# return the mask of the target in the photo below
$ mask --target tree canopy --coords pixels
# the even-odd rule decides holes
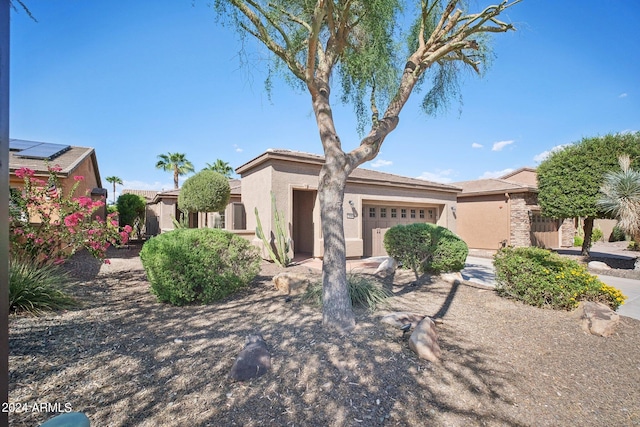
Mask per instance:
[[[179,176],[184,175],[195,171],[193,165],[186,157],[184,153],[173,153],[169,152],[169,153],[158,155],[158,160],[156,164],[156,168],[164,170],[164,171],[173,172],[174,180],[174,188],[179,189]]]
[[[115,204],[115,202],[116,184],[121,185],[123,185],[123,182],[121,178],[117,176],[110,176],[105,178],[107,182],[111,183],[113,186],[113,204]]]
[[[601,137],[584,138],[580,142],[573,144],[553,153],[537,167],[538,189],[538,202],[545,216],[553,218],[566,218],[581,217],[585,218],[585,237],[583,245],[583,253],[589,250],[593,219],[607,216],[597,201],[600,196],[599,191],[604,182],[605,174],[618,169],[618,156],[627,155],[631,157],[634,165],[640,164],[640,132],[635,133],[611,134]]]
[[[204,169],[185,181],[178,197],[178,205],[181,210],[192,212],[218,212],[224,210],[230,199],[230,187],[228,179],[219,173],[206,169]],[[205,226],[208,225],[205,218]]]
[[[224,162],[224,161],[220,159],[216,159],[216,160],[213,164],[207,163],[205,169],[211,170],[220,174],[228,178],[232,176],[235,170],[230,166],[228,162]]]
[[[521,0],[506,0],[471,13],[463,0],[424,0],[420,2],[387,0],[214,0],[213,5],[224,22],[236,28],[242,37],[254,37],[270,51],[273,61],[270,66],[266,84],[269,90],[273,76],[280,74],[290,84],[309,93],[325,157],[319,177],[318,190],[324,246],[323,261],[323,325],[343,331],[353,329],[355,322],[347,287],[345,243],[343,221],[344,189],[348,175],[361,164],[376,157],[385,139],[398,125],[400,113],[413,91],[423,84],[430,84],[421,104],[427,113],[439,112],[458,91],[457,77],[464,68],[480,73],[491,58],[489,35],[515,29],[512,25],[498,19],[500,14]],[[336,86],[341,92],[340,100],[352,104],[359,120],[356,126],[364,137],[351,151],[344,151],[333,120],[331,93]]]

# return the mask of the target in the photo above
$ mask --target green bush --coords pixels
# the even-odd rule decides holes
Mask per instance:
[[[44,311],[49,311],[70,308],[77,305],[76,301],[70,296],[66,294],[63,290],[69,278],[59,268],[53,265],[40,266],[33,262],[11,260],[9,266],[9,302],[10,310],[18,312],[22,311],[34,314],[39,314]]]
[[[195,302],[206,304],[220,299],[247,285],[258,274],[260,267],[260,259],[257,249],[246,240],[225,230],[205,228],[201,229],[177,229],[152,238],[144,244],[140,254],[141,260],[151,285],[151,291],[162,302],[168,302],[175,305],[183,305]]]
[[[615,242],[628,240],[625,232],[616,225],[613,229],[612,232],[609,237],[609,242]]]
[[[584,241],[583,237],[579,235],[575,235],[573,241],[573,246],[576,247],[580,247],[582,246]]]
[[[380,305],[385,303],[388,298],[392,296],[391,292],[385,289],[377,282],[365,276],[350,273],[347,277],[351,302],[353,306],[360,306],[368,308],[373,311]],[[307,289],[304,295],[303,299],[310,302],[318,305],[322,305],[322,283],[318,282],[311,284]]]
[[[390,228],[385,234],[384,243],[387,253],[405,266],[411,268],[417,277],[419,272],[431,272],[436,273],[458,271],[464,268],[466,258],[468,254],[468,248],[465,242],[448,229],[433,224],[423,223],[416,223],[407,225],[398,225]]]
[[[623,303],[626,298],[619,290],[606,285],[588,272],[586,268],[577,262],[541,248],[527,247],[529,248],[504,248],[498,251],[494,257],[494,265],[496,273],[496,289],[499,295],[517,299],[534,306],[568,310],[575,308],[580,300],[604,302],[615,310]]]
[[[599,228],[593,228],[592,232],[592,236],[591,238],[592,244],[599,241],[603,240],[603,231]]]
[[[127,193],[119,196],[116,203],[119,221],[119,226],[122,227],[128,225],[134,228],[139,223],[143,223],[145,214],[146,202],[144,198],[135,194]]]

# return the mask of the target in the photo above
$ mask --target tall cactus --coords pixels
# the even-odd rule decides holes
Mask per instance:
[[[291,259],[289,257],[289,248],[290,250],[289,240],[286,234],[283,215],[277,211],[275,196],[273,192],[271,192],[271,197],[272,213],[274,218],[275,226],[274,234],[275,238],[275,246],[277,253],[273,250],[271,243],[266,237],[263,231],[257,208],[254,209],[257,224],[256,229],[256,236],[261,239],[271,258],[275,263],[282,267],[286,267],[291,263]]]

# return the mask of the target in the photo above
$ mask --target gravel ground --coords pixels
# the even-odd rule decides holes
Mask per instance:
[[[226,300],[207,306],[174,307],[154,301],[135,247],[111,251],[111,265],[103,265],[79,255],[66,265],[76,278],[70,289],[83,305],[78,309],[35,317],[21,315],[10,318],[10,403],[19,404],[10,415],[11,426],[34,426],[66,408],[87,413],[93,426],[550,426],[640,426],[640,321],[623,317],[616,334],[606,339],[586,334],[570,313],[533,308],[499,297],[491,290],[467,284],[452,284],[427,276],[412,287],[412,275],[399,271],[392,280],[394,296],[389,306],[375,312],[357,310],[357,330],[346,336],[331,335],[321,328],[321,311],[294,298],[289,303],[273,289],[270,278],[280,270],[267,262],[251,286]],[[416,358],[399,331],[379,323],[380,316],[396,310],[417,312],[442,319],[438,327],[443,362],[435,364]],[[234,383],[226,377],[248,333],[262,333],[272,355],[272,368],[266,375],[247,383]],[[317,275],[316,271],[299,266],[290,269]]]

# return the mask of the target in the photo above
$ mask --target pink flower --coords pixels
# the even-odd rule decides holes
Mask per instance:
[[[73,179],[78,182],[81,181],[82,181],[86,178],[83,176],[74,176]]]
[[[58,172],[62,171],[62,169],[57,163],[56,165],[52,166],[49,167],[49,171],[54,172]]]
[[[15,171],[15,175],[19,178],[24,178],[25,176],[29,177],[33,176],[35,172],[28,168],[24,167]]]
[[[104,262],[106,264],[111,264],[110,260],[109,259],[105,259]]]

